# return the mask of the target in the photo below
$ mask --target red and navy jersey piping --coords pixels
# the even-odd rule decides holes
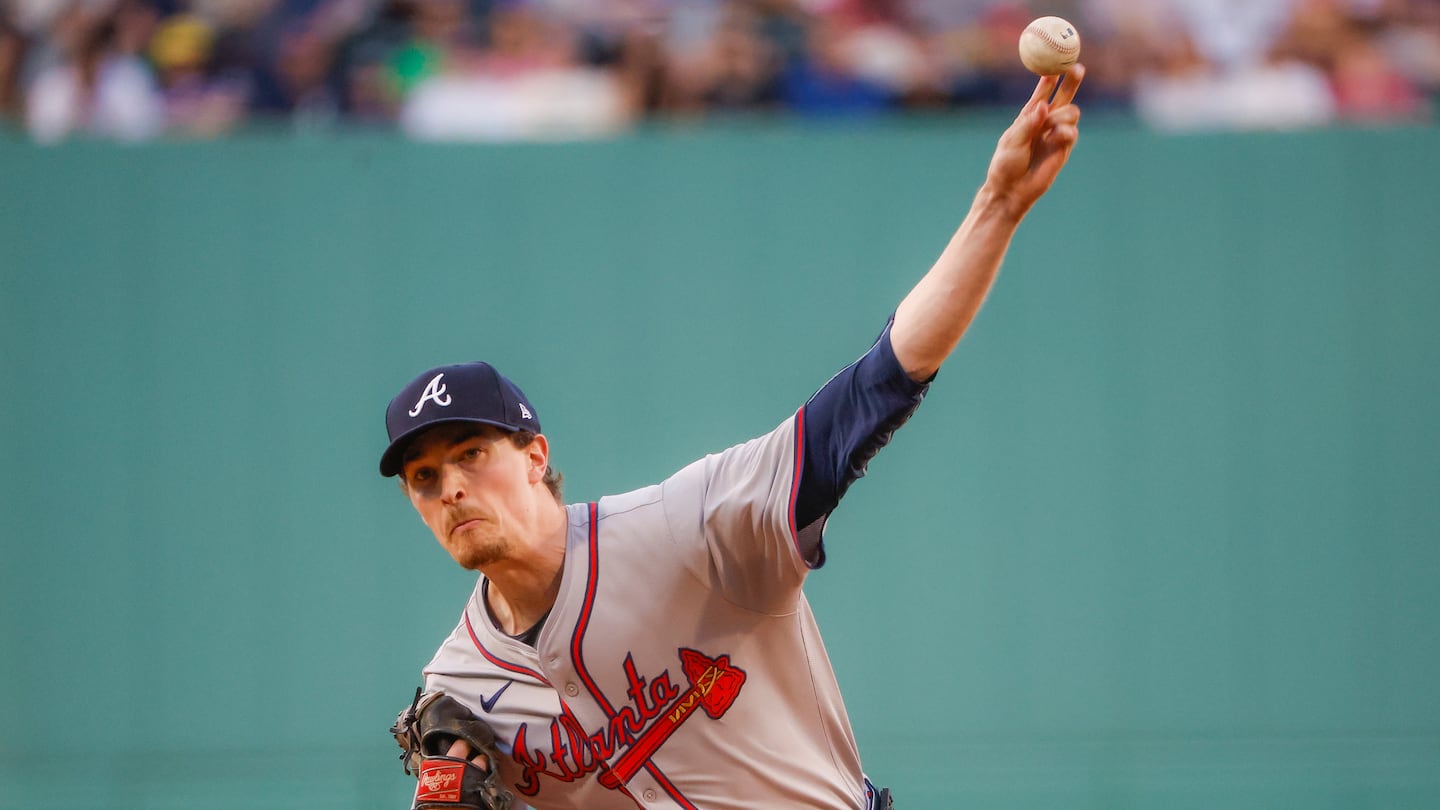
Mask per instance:
[[[605,714],[607,721],[615,719],[617,712],[589,673],[583,659],[582,648],[584,635],[588,627],[590,614],[594,606],[599,574],[598,528],[599,521],[598,503],[592,501],[588,506],[589,519],[588,542],[588,571],[584,598],[571,642],[572,659],[577,674],[590,694]],[[673,800],[688,810],[698,810],[663,773],[653,761],[648,761],[644,768]]]

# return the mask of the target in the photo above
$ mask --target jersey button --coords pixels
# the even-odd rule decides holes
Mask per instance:
[[[566,684],[565,689],[566,694],[573,697],[579,694],[579,688],[575,683],[571,682]]]
[[[657,794],[655,790],[651,789],[646,789],[643,793],[644,799],[648,802],[654,802],[657,798]]]

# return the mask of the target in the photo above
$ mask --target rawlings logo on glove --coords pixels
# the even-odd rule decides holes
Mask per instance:
[[[463,778],[464,765],[440,761],[425,762],[418,777],[419,785],[416,796],[417,801],[459,802],[460,788]]]

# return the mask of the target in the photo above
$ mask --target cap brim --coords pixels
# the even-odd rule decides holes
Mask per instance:
[[[410,429],[393,439],[382,455],[379,466],[380,474],[385,477],[393,477],[399,474],[403,468],[404,453],[410,444],[421,434],[434,427],[445,424],[462,423],[487,424],[511,433],[518,432],[518,428],[493,420],[463,417],[455,417],[431,420]]]

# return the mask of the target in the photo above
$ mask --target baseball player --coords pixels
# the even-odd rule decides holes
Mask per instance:
[[[866,779],[841,694],[801,585],[826,560],[822,534],[828,516],[874,455],[909,417],[978,310],[1021,219],[1057,177],[1078,137],[1079,109],[1071,103],[1085,71],[1079,64],[1063,77],[1046,77],[1000,140],[971,210],[937,261],[899,305],[871,347],[773,431],[699,460],[652,486],[586,503],[564,505],[536,408],[515,384],[484,362],[445,366],[423,372],[391,401],[385,415],[390,442],[379,465],[383,476],[397,476],[414,509],[457,563],[480,574],[456,626],[424,670],[423,692],[395,723],[408,768],[419,774],[415,807],[696,808],[707,810],[890,808],[889,794]]]

